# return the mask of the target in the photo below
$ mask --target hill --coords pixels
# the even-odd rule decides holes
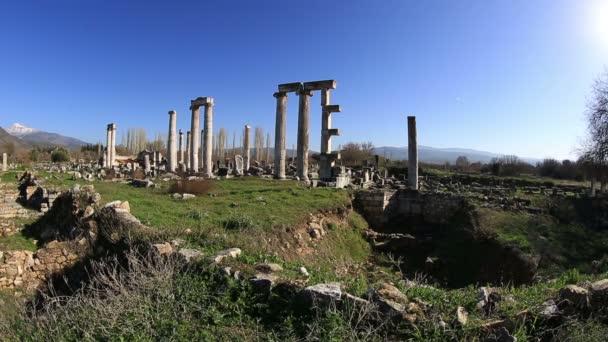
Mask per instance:
[[[75,149],[88,144],[81,140],[55,133],[46,132],[38,129],[28,127],[18,123],[14,123],[7,131],[8,133],[25,141],[32,145],[44,147],[50,147],[59,146],[66,147],[70,149]]]
[[[477,162],[488,163],[494,158],[499,158],[503,156],[503,154],[475,150],[473,149],[451,148],[437,148],[426,146],[419,146],[419,160],[423,162],[442,164],[446,162],[454,163],[457,157],[461,156],[465,156],[472,162]],[[408,157],[408,147],[388,147],[385,146],[374,148],[373,153],[394,160],[406,160]],[[541,159],[520,157],[523,160],[534,165]]]
[[[21,150],[29,149],[30,145],[28,143],[18,138],[11,135],[5,130],[0,127],[0,152],[12,153]]]

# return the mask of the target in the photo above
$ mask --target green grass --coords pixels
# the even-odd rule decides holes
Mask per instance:
[[[580,223],[563,224],[550,215],[534,215],[522,212],[516,212],[487,209],[479,209],[479,222],[481,227],[488,232],[496,234],[498,240],[504,243],[514,244],[525,252],[543,256],[546,270],[559,272],[569,268],[576,268],[589,273],[591,261],[599,259],[608,251],[608,235],[604,232],[591,230]]]
[[[0,251],[17,250],[21,250],[36,251],[37,247],[35,240],[26,237],[18,233],[7,237],[0,237]]]

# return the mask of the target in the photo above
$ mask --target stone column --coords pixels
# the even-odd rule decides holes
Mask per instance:
[[[184,134],[182,130],[180,128],[179,133],[179,143],[178,160],[178,164],[180,164],[180,165],[184,163]]]
[[[2,156],[2,171],[4,172],[8,171],[8,157],[7,153],[3,153]]]
[[[213,164],[212,160],[213,138],[212,131],[213,133],[213,108],[214,104],[212,100],[205,106],[204,119],[204,141],[203,150],[204,168],[203,172],[206,177],[213,178]]]
[[[301,179],[299,180],[308,182],[308,167],[309,145],[310,99],[312,95],[312,91],[303,89],[300,89],[297,93],[299,97],[298,126],[297,149],[297,176]]]
[[[107,127],[107,141],[105,154],[106,156],[104,163],[104,167],[108,168],[111,167],[110,162],[111,158],[111,154],[112,134],[112,124],[108,124]]]
[[[192,116],[191,126],[190,153],[190,162],[189,169],[190,167],[190,172],[194,173],[198,172],[199,168],[199,159],[198,154],[199,146],[200,118],[200,106],[195,104],[191,104]]]
[[[329,128],[331,128],[332,124],[331,112],[326,109],[330,102],[330,89],[322,89],[321,92],[322,119],[322,124],[321,145],[320,152],[321,154],[325,153],[327,154],[331,153],[331,144],[329,132]]]
[[[204,130],[205,129],[201,130],[200,137],[201,138],[200,142],[199,157],[199,168],[202,170],[204,170],[204,163],[205,165],[204,156],[204,142],[205,138],[204,134]],[[204,122],[203,125],[204,127]]]
[[[110,155],[111,157],[109,161],[109,167],[113,167],[116,163],[116,133],[117,129],[116,124],[112,123],[111,126],[111,140]]]
[[[247,125],[245,127],[245,133],[243,147],[245,156],[244,165],[244,173],[248,172],[248,171],[250,167],[250,134],[251,126]]]
[[[287,92],[276,92],[273,96],[277,99],[276,112],[275,133],[274,156],[274,176],[278,179],[285,179],[286,159],[286,123],[287,101]]]
[[[145,154],[144,157],[144,167],[145,175],[149,175],[149,174],[151,170],[150,158],[149,154]]]
[[[416,120],[416,116],[408,116],[408,180],[410,189],[414,190],[418,190],[418,154],[417,139]]]
[[[190,168],[190,159],[191,141],[191,132],[189,131],[187,131],[186,150],[185,162],[187,170],[191,169]]]
[[[169,121],[169,128],[167,148],[168,154],[168,162],[167,164],[169,172],[175,172],[177,168],[177,140],[176,142],[177,136],[176,132],[177,130],[176,126],[177,124],[177,116],[176,111],[172,110],[168,112],[170,118]]]

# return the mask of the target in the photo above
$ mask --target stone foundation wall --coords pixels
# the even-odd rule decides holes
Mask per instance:
[[[76,263],[81,257],[85,250],[75,242],[67,241],[60,242],[53,241],[35,252],[27,251],[12,251],[0,252],[0,289],[6,289],[23,288],[28,291],[38,288],[48,276],[52,274]]]
[[[360,191],[355,194],[355,204],[356,206],[373,228],[381,228],[391,221],[397,219],[412,217],[420,218],[431,224],[446,224],[458,211],[463,209],[465,205],[465,198],[461,196],[455,195],[448,193],[427,193],[415,191],[403,190],[376,190],[374,191]]]

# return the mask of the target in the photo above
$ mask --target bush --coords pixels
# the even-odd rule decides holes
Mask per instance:
[[[256,228],[256,225],[252,218],[244,214],[234,212],[226,219],[222,222],[222,226],[226,229],[233,230],[250,230]]]
[[[68,150],[64,148],[56,148],[51,154],[51,161],[55,163],[65,162],[69,162],[71,159],[70,154]]]
[[[169,193],[185,193],[197,195],[202,195],[206,194],[213,188],[214,184],[212,180],[189,180],[179,180],[174,183],[169,189]]]

